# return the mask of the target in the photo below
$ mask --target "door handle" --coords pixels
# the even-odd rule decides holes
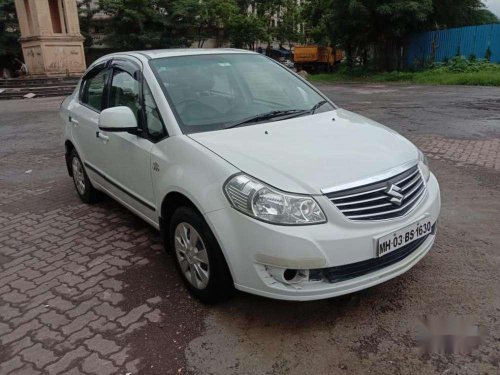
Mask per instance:
[[[75,126],[79,125],[79,122],[75,119],[71,117],[69,117],[69,121]]]
[[[106,135],[98,131],[96,133],[96,137],[101,139],[105,143],[107,143],[109,141],[109,137]]]

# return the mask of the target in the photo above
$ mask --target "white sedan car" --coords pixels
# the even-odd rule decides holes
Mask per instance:
[[[376,285],[404,273],[422,259],[433,245],[440,208],[440,194],[437,180],[430,171],[425,156],[407,139],[378,123],[337,107],[314,87],[278,63],[260,54],[239,50],[184,49],[118,53],[102,57],[90,66],[73,94],[62,103],[61,116],[66,125],[65,140],[67,166],[80,198],[87,203],[95,201],[101,191],[112,197],[160,231],[166,247],[174,252],[180,274],[191,293],[204,302],[212,303],[227,299],[236,289],[272,298],[302,301],[333,297]]]

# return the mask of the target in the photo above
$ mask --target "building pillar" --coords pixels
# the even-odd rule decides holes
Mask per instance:
[[[76,0],[15,0],[16,9],[18,17],[21,34],[20,42],[22,47],[25,63],[28,69],[28,74],[32,76],[53,76],[80,75],[86,70],[83,43],[84,38],[80,33]]]

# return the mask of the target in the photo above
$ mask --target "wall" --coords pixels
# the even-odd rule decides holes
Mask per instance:
[[[484,58],[486,51],[489,45],[491,52],[491,62],[500,63],[500,24],[491,24],[489,25],[471,26],[426,32],[418,34],[411,38],[407,45],[406,52],[406,61],[409,66],[420,66],[426,61],[434,61],[439,62],[457,55],[458,54],[467,57],[473,54],[478,58]]]

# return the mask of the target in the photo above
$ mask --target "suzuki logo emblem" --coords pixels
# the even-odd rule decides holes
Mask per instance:
[[[390,202],[400,207],[402,203],[404,198],[404,195],[400,193],[401,189],[401,188],[396,185],[392,184],[388,184],[387,189],[384,191],[389,197]]]

